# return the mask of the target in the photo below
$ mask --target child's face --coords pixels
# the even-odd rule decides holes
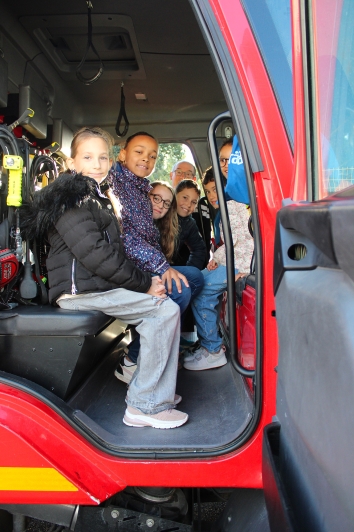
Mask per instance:
[[[168,203],[171,207],[171,203],[173,198],[171,191],[166,187],[162,185],[158,185],[152,189],[150,193],[150,199],[152,204],[153,214],[153,219],[155,220],[163,218],[167,213],[169,207],[166,206]]]
[[[155,167],[156,161],[158,154],[158,143],[152,138],[147,136],[139,135],[131,140],[126,148],[121,150],[120,155],[120,160],[125,161],[125,166],[138,177],[143,178],[150,176]]]
[[[99,183],[106,177],[113,161],[109,157],[108,147],[106,142],[102,138],[96,137],[90,137],[81,141],[78,145],[75,157],[67,159],[68,167],[72,170],[94,179]]]
[[[193,187],[193,189],[185,188],[176,195],[177,205],[177,213],[182,217],[186,217],[193,213],[195,209],[198,202],[199,196],[197,192]]]
[[[219,208],[217,191],[216,190],[216,186],[215,181],[212,181],[205,185],[204,184],[204,188],[207,199],[212,206],[216,209],[218,209]]]
[[[222,173],[227,180],[228,174],[228,166],[230,157],[232,150],[232,145],[226,145],[221,149],[219,155],[219,159]]]

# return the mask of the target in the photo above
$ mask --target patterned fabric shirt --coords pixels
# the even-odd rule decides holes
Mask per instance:
[[[152,188],[148,179],[138,177],[126,168],[118,163],[111,169],[108,178],[111,187],[115,195],[118,197],[122,207],[121,212],[121,218],[122,236],[126,254],[141,270],[162,275],[169,267],[169,266],[159,244],[159,233],[153,221],[151,201],[148,194]]]
[[[233,242],[235,267],[240,273],[249,273],[254,246],[254,242],[248,228],[248,223],[250,215],[250,212],[246,205],[232,200],[227,201],[227,206]],[[226,253],[225,244],[223,244],[214,252],[213,257],[218,264],[226,266]],[[224,240],[223,236],[222,227],[220,222],[221,239]]]

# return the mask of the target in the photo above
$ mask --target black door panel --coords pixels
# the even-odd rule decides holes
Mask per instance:
[[[341,193],[314,203],[292,204],[279,211],[277,223],[274,264],[274,290],[276,294],[283,273],[287,270],[310,270],[318,266],[331,267],[339,267],[344,271],[354,280],[354,245],[352,245],[352,233],[354,225],[354,187],[350,187],[345,194]],[[352,194],[353,198],[348,198],[348,194]],[[298,248],[303,247],[302,251]]]
[[[279,212],[277,224],[277,240],[275,254],[276,311],[279,337],[279,353],[277,399],[277,415],[280,425],[278,467],[280,476],[296,523],[296,531],[352,531],[354,527],[353,483],[354,473],[353,443],[354,439],[354,425],[352,411],[354,400],[354,256],[354,199],[338,195],[320,202],[287,206]],[[289,253],[291,242],[306,246],[306,255],[303,262]]]

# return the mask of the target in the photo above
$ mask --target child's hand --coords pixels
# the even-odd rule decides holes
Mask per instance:
[[[237,273],[235,276],[235,282],[240,278],[241,278],[247,275],[247,273]]]
[[[164,284],[167,283],[167,287],[168,293],[172,293],[172,280],[174,280],[175,281],[178,292],[180,293],[182,292],[181,279],[187,288],[189,286],[188,282],[185,276],[176,270],[170,267],[161,277],[162,280]]]
[[[166,292],[166,290],[164,284],[161,279],[157,276],[153,276],[151,280],[151,286],[147,293],[148,294],[153,296],[162,298],[163,299],[167,297]]]
[[[213,259],[211,259],[207,265],[208,272],[209,271],[215,270],[218,266],[218,263]]]

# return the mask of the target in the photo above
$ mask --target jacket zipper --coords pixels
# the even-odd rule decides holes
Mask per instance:
[[[75,281],[76,273],[76,258],[73,258],[72,265],[72,269],[71,273],[72,281],[71,294],[74,295],[77,293],[77,289]]]

